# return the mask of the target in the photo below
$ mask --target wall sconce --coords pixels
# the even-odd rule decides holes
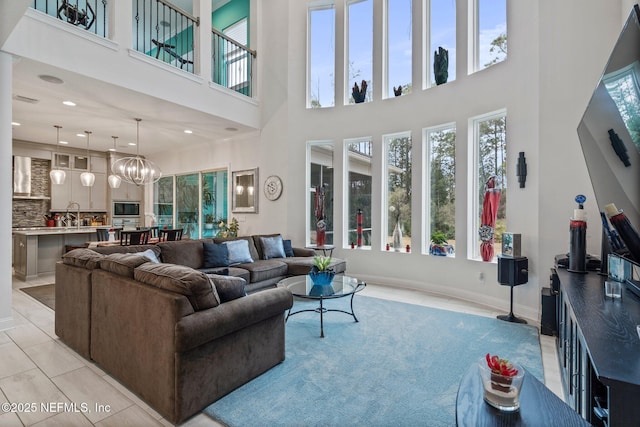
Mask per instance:
[[[527,166],[524,152],[520,152],[519,155],[517,165],[517,171],[518,181],[520,185],[520,188],[525,188],[525,185],[527,173]]]
[[[241,185],[237,185],[236,188],[236,194],[241,195],[244,193],[244,187]]]
[[[248,186],[247,191],[249,196],[253,196],[254,192],[254,187],[252,186]]]

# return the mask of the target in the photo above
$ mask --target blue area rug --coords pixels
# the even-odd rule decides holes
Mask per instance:
[[[204,412],[219,422],[233,426],[455,426],[455,401],[459,382],[470,365],[489,352],[520,363],[540,380],[544,382],[538,331],[535,327],[510,323],[494,319],[356,295],[353,307],[360,322],[354,322],[351,316],[341,313],[325,313],[325,338],[320,338],[319,313],[303,313],[290,316],[286,326],[286,361],[207,407]],[[347,298],[326,302],[325,307],[349,310]],[[315,307],[314,303],[295,300],[293,310]]]

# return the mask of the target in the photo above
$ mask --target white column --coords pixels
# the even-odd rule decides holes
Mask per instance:
[[[109,37],[112,41],[116,42],[121,46],[129,49],[133,48],[133,29],[134,25],[133,0],[121,0],[108,3],[108,6],[110,22],[110,33]]]
[[[0,50],[0,171],[5,170],[0,173],[0,253],[5,255],[0,256],[0,330],[5,330],[13,327],[13,321],[11,308],[12,294],[12,268],[10,255],[12,251],[11,243],[12,211],[12,129],[11,125],[12,117],[12,56]]]
[[[198,36],[194,40],[196,56],[196,74],[200,75],[206,83],[212,81],[212,43],[211,41],[212,37],[211,33],[212,23],[212,5],[210,0],[196,0],[194,7],[194,16],[200,17],[200,24],[195,32]]]

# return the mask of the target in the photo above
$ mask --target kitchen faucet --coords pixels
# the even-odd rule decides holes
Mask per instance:
[[[74,205],[77,207],[76,220],[78,230],[80,227],[80,206],[78,202],[70,201],[67,206],[66,216],[65,216],[67,220],[67,227],[71,226],[71,222],[69,218],[69,211]]]

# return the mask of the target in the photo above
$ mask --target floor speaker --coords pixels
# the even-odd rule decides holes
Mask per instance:
[[[541,334],[552,336],[557,335],[558,329],[556,319],[556,305],[557,295],[553,293],[551,288],[546,287],[542,289],[542,305],[541,328]]]

